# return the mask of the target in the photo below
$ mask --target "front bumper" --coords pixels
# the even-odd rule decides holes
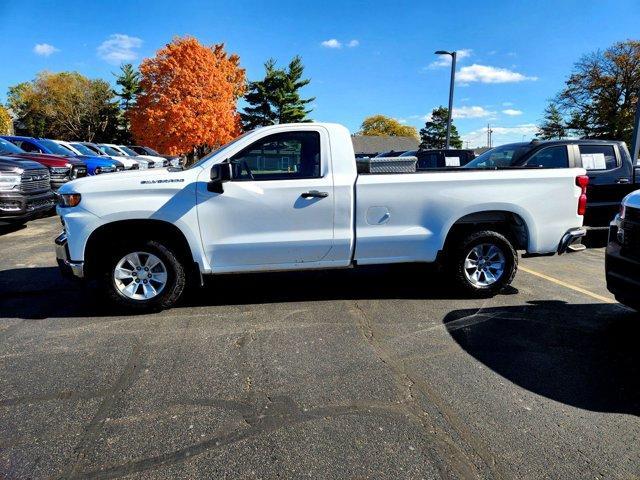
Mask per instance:
[[[84,267],[83,262],[74,262],[70,260],[70,258],[67,243],[67,238],[66,233],[62,232],[55,240],[56,257],[59,268],[64,276],[71,276],[79,278],[84,278]]]
[[[38,194],[6,193],[0,194],[0,223],[11,223],[29,220],[49,211],[55,206],[55,201],[53,193],[48,190],[43,193]]]

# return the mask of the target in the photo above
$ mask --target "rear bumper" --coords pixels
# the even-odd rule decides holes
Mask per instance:
[[[0,194],[0,223],[4,224],[25,221],[36,217],[51,210],[55,205],[54,194],[50,191],[42,192],[44,193],[28,195],[20,193],[6,193]]]
[[[57,262],[62,274],[65,276],[70,277],[84,278],[84,267],[83,262],[74,262],[70,260],[70,258],[67,243],[67,238],[64,232],[55,239],[55,246]]]
[[[580,243],[581,239],[586,236],[587,232],[586,228],[582,227],[580,228],[575,228],[567,231],[563,236],[558,246],[557,253],[560,255],[566,252],[571,245],[575,244]]]

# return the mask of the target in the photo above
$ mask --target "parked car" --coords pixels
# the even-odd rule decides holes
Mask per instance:
[[[51,210],[55,204],[54,195],[51,189],[49,172],[48,168],[34,161],[12,157],[0,156],[0,225],[13,224],[21,224]]]
[[[376,158],[383,158],[381,157],[388,158],[392,158],[400,156],[406,152],[404,151],[396,151],[392,150],[390,151],[378,153],[375,157]]]
[[[587,170],[589,181],[587,192],[588,200],[584,224],[590,230],[608,230],[610,222],[619,209],[621,200],[629,193],[638,188],[640,167],[634,165],[625,143],[618,141],[572,139],[574,140],[537,141],[509,144],[497,147],[482,154],[464,167],[473,169],[482,168],[499,169],[516,167],[534,169],[565,168],[583,167]]]
[[[415,262],[442,262],[461,291],[475,297],[493,295],[511,282],[517,270],[518,249],[533,254],[561,253],[586,233],[582,226],[586,181],[584,168],[516,172],[459,170],[412,173],[358,174],[350,131],[334,123],[279,124],[250,131],[184,170],[161,169],[75,181],[62,189],[58,208],[65,230],[55,241],[58,261],[63,272],[98,281],[101,290],[113,301],[135,310],[169,308],[181,297],[187,283],[206,274],[347,267],[357,265]]]
[[[155,161],[149,159],[138,155],[132,156],[120,149],[116,146],[112,144],[98,144],[99,149],[104,153],[108,155],[113,158],[118,158],[123,157],[135,161],[139,164],[139,169],[146,169],[155,167]]]
[[[49,170],[51,189],[55,190],[68,181],[83,177],[87,175],[87,167],[83,162],[74,158],[60,156],[41,153],[37,150],[33,150],[34,146],[29,140],[21,140],[25,137],[0,137],[0,155],[7,156],[18,159],[35,161],[47,167]],[[24,146],[32,150],[26,151],[20,147]],[[8,139],[14,139],[12,142]]]
[[[147,167],[147,162],[140,162],[132,158],[126,156],[120,155],[120,153],[107,147],[101,147],[97,144],[89,142],[79,142],[69,142],[73,147],[80,151],[84,151],[103,157],[109,158],[123,164],[125,170],[134,170]]]
[[[88,175],[95,175],[107,173],[112,173],[124,170],[124,166],[121,162],[105,157],[94,154],[89,154],[91,155],[84,154],[67,142],[59,140],[51,140],[69,151],[72,155],[82,159],[87,164],[88,170]]]
[[[152,148],[143,146],[136,145],[134,146],[128,146],[128,148],[132,150],[141,155],[149,155],[157,157],[161,157],[167,160],[169,165],[172,166],[177,167],[181,166],[181,157],[177,155],[164,155],[159,153]]]
[[[132,150],[127,147],[122,145],[108,144],[104,144],[130,157],[138,159],[143,159],[149,162],[148,168],[160,168],[165,166],[169,163],[167,160],[161,157],[157,157],[148,155],[141,155]]]
[[[640,190],[625,196],[621,204],[620,211],[610,224],[609,237],[605,258],[605,266],[607,285],[608,290],[613,293],[619,302],[640,312]]]
[[[418,170],[424,170],[457,167],[463,166],[475,158],[475,154],[472,150],[450,149],[430,149],[428,150],[416,150],[404,152],[401,156],[413,156],[418,158],[417,167]]]

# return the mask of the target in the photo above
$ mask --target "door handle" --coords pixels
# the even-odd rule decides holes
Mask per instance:
[[[310,190],[312,191],[305,192],[301,194],[302,199],[303,198],[323,198],[328,197],[328,192],[322,192],[315,190]]]
[[[628,184],[630,183],[630,179],[628,178],[618,178],[615,183],[620,184]]]

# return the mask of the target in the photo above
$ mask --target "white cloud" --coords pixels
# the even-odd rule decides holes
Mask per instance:
[[[103,42],[97,49],[98,56],[109,63],[116,65],[125,62],[130,62],[138,58],[138,54],[136,50],[142,46],[143,41],[139,38],[123,34],[112,34],[108,39]]]
[[[509,116],[518,116],[523,114],[523,111],[515,109],[506,109],[502,110],[502,113]]]
[[[359,42],[357,39],[353,39],[347,43],[347,47],[352,48],[359,46]]]
[[[332,39],[326,40],[320,43],[322,47],[336,49],[342,48],[342,43],[336,39],[334,38]]]
[[[45,43],[41,43],[43,44],[36,44],[33,48],[33,52],[38,55],[47,57],[60,50],[52,45]]]
[[[489,117],[495,114],[495,112],[486,110],[486,109],[480,106],[465,106],[461,107],[453,107],[452,118],[454,119],[477,118]]]
[[[533,138],[538,131],[538,127],[534,124],[528,123],[509,127],[491,126],[492,132],[492,142],[495,147],[502,144],[525,141]],[[464,143],[469,142],[470,147],[486,146],[487,138],[487,127],[482,128],[460,135]]]
[[[487,83],[507,83],[520,82],[528,80],[535,81],[538,77],[526,76],[522,74],[508,69],[477,64],[473,65],[462,67],[456,77],[459,82],[466,83],[476,82]]]
[[[451,55],[444,54],[439,56],[437,60],[431,63],[428,67],[430,69],[435,69],[445,67],[450,67],[452,59]],[[471,56],[473,51],[470,49],[462,49],[457,51],[457,61],[460,61]]]

